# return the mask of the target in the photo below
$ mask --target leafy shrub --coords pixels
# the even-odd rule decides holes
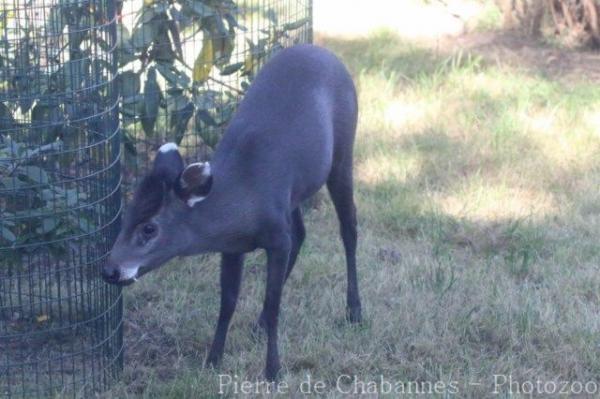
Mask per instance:
[[[242,11],[233,0],[145,0],[130,24],[125,23],[129,15],[121,14],[119,49],[120,83],[123,100],[122,117],[125,126],[140,121],[146,139],[162,134],[157,141],[162,142],[166,136],[180,144],[192,120],[191,131],[210,147],[214,147],[219,138],[216,134],[229,120],[241,95],[265,58],[271,53],[282,47],[280,41],[288,37],[287,32],[306,25],[307,19],[279,25],[276,11],[272,9],[263,10],[246,5]],[[264,28],[257,32],[248,32],[245,20],[261,19]],[[164,110],[166,126],[156,129],[160,109]],[[124,129],[130,136],[125,138],[128,143],[139,141],[139,137],[131,137],[132,129]],[[129,150],[134,152],[134,145],[129,145]]]
[[[114,108],[118,100],[123,130],[123,141],[126,152],[138,158],[148,157],[148,146],[144,147],[145,153],[136,152],[137,144],[149,140],[158,143],[168,138],[180,143],[187,134],[209,147],[213,147],[249,83],[268,55],[280,48],[290,36],[288,32],[306,26],[307,19],[280,24],[275,10],[261,8],[261,2],[243,2],[243,10],[233,0],[152,0],[117,2],[115,30],[107,3],[69,0],[59,0],[47,8],[34,3],[23,6],[25,10],[4,10],[0,15],[0,131],[0,245],[3,260],[13,259],[43,243],[56,254],[66,253],[68,243],[62,239],[91,234],[102,226],[107,211],[90,194],[90,176],[109,162],[106,152],[86,150],[92,145],[110,140],[116,129]],[[92,184],[107,185],[108,174],[98,174]],[[254,27],[259,20],[263,29],[251,31],[245,25],[250,21]],[[137,7],[137,12],[125,15],[122,10]]]
[[[64,238],[88,234],[95,229],[94,215],[87,210],[76,210],[75,205],[85,204],[89,194],[86,189],[77,186],[81,173],[103,163],[93,151],[77,151],[109,138],[111,113],[106,111],[118,99],[108,83],[116,73],[109,54],[107,10],[90,3],[62,1],[47,9],[26,5],[24,10],[5,10],[0,16],[0,24],[3,34],[0,44],[0,181],[0,245],[3,261],[9,261],[23,253],[35,249],[35,243],[49,243],[46,248],[59,255],[67,250]],[[89,153],[89,160],[81,160],[82,152]],[[93,212],[101,210],[98,205]]]

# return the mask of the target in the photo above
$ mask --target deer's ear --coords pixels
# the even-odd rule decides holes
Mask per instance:
[[[204,200],[209,193],[212,186],[212,176],[210,164],[207,162],[202,163],[192,163],[185,168],[179,177],[175,185],[175,193],[192,208],[197,202]]]
[[[183,160],[175,143],[166,143],[160,147],[155,157],[152,174],[162,179],[169,188],[173,187],[178,177],[184,168]]]
[[[124,229],[130,234],[138,224],[148,220],[158,213],[164,202],[167,192],[166,184],[163,179],[153,175],[148,175],[142,179],[134,193],[133,199],[126,213]]]

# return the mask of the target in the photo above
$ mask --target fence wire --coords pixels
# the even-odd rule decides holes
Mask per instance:
[[[36,0],[28,2],[3,2],[0,12],[0,396],[32,398],[65,393],[104,389],[122,366],[122,303],[119,289],[108,286],[100,280],[98,271],[118,230],[120,199],[120,137],[118,123],[117,65],[115,56],[116,24],[114,5],[104,0],[65,3],[61,1]]]
[[[284,47],[312,41],[311,0],[4,0],[0,5],[0,396],[29,398],[56,396],[88,397],[109,387],[123,368],[123,326],[121,289],[105,284],[98,275],[119,229],[122,200],[148,165],[159,146],[168,141],[177,142],[187,160],[209,159],[240,99],[260,67],[275,52]]]
[[[121,38],[126,38],[119,47],[120,84],[123,101],[121,112],[124,147],[124,174],[126,182],[132,182],[148,164],[162,143],[172,141],[177,143],[185,158],[192,160],[209,158],[244,92],[259,69],[272,54],[282,48],[299,43],[312,42],[312,21],[311,2],[306,0],[175,0],[168,2],[149,0],[129,0],[124,2],[119,14]]]

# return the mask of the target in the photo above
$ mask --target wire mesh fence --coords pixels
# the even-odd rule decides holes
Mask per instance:
[[[116,88],[117,65],[115,56],[116,30],[115,11],[112,2],[105,0],[70,2],[47,0],[2,2],[0,14],[0,396],[34,398],[69,392],[87,392],[104,388],[120,368],[122,341],[120,290],[102,283],[98,270],[118,230],[120,199],[120,148],[118,124],[118,95]]]
[[[126,182],[134,181],[162,143],[172,140],[178,144],[184,158],[192,159],[209,158],[236,106],[255,74],[269,57],[279,49],[298,43],[312,42],[312,1],[306,0],[125,0],[119,12],[120,43],[119,48],[120,84],[123,101],[121,111],[124,147],[124,174]]]
[[[153,157],[158,147],[168,140],[177,142],[188,161],[209,158],[246,88],[265,61],[280,48],[312,41],[311,0],[6,0],[0,4],[0,397],[42,397],[58,395],[81,397],[106,389],[119,374],[123,361],[122,297],[119,288],[104,284],[98,274],[119,229],[122,198]]]

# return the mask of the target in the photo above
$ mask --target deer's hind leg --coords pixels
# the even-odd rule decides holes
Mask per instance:
[[[328,180],[327,185],[329,192],[337,214],[340,225],[340,232],[345,251],[347,271],[347,300],[346,317],[349,322],[354,323],[359,323],[362,321],[361,302],[359,293],[356,260],[357,236],[357,224],[356,209],[353,197],[352,157],[347,155],[342,163],[338,164],[333,168]]]

